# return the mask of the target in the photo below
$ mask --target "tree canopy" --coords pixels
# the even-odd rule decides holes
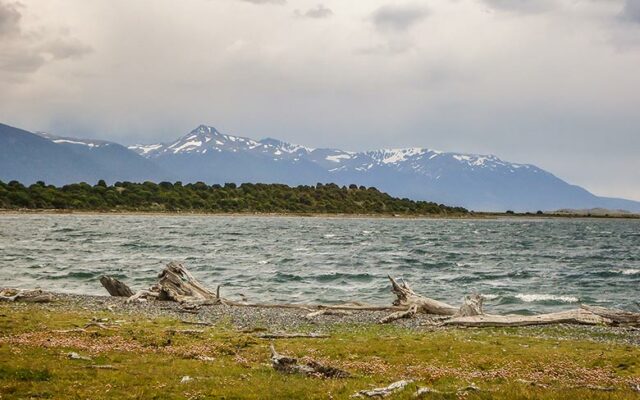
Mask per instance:
[[[246,183],[239,185],[233,183],[208,185],[201,182],[184,184],[180,182],[142,183],[118,182],[110,186],[102,180],[95,185],[80,183],[56,187],[40,181],[27,187],[16,181],[6,183],[0,182],[0,208],[7,209],[106,211],[187,212],[222,213],[305,213],[345,214],[454,215],[467,213],[466,209],[459,207],[451,207],[431,202],[395,198],[372,187],[351,185],[347,187],[334,184],[318,184],[314,186],[303,186],[291,187],[281,184],[258,184]]]

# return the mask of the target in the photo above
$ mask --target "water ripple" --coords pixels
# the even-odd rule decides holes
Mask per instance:
[[[390,274],[406,279],[417,292],[455,304],[467,293],[483,293],[489,310],[498,312],[549,311],[575,307],[575,302],[590,302],[602,305],[636,309],[640,290],[640,221],[571,219],[515,220],[422,220],[262,217],[105,215],[101,216],[62,215],[0,215],[0,262],[6,286],[39,287],[66,292],[104,294],[97,278],[103,274],[111,274],[128,282],[137,289],[151,284],[164,263],[173,259],[187,262],[194,275],[211,288],[221,283],[230,296],[241,292],[253,301],[324,302],[362,301],[388,305],[393,300],[385,275]]]

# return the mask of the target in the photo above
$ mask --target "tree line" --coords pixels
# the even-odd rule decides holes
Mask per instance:
[[[223,213],[300,213],[353,214],[450,215],[467,214],[467,210],[460,207],[451,207],[431,202],[395,198],[374,188],[354,185],[340,187],[335,184],[304,185],[292,187],[282,184],[260,184],[246,183],[239,185],[232,183],[208,185],[201,182],[185,184],[178,182],[145,183],[118,182],[109,186],[102,180],[95,185],[79,183],[58,187],[40,182],[27,186],[15,181],[5,183],[0,181],[0,209],[104,211],[186,212]]]

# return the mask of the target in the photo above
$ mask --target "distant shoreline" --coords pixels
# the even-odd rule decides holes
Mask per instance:
[[[215,217],[250,217],[275,218],[280,217],[297,218],[352,219],[396,219],[473,220],[523,219],[604,219],[627,220],[640,220],[640,214],[587,215],[580,214],[548,213],[543,214],[523,213],[498,213],[484,212],[470,213],[466,215],[445,215],[441,214],[417,215],[400,214],[396,215],[386,214],[357,214],[335,213],[267,213],[249,212],[245,213],[229,212],[213,212],[141,211],[111,210],[102,211],[98,210],[69,210],[47,209],[0,209],[0,215],[80,215],[93,216],[102,215],[129,216],[183,216],[188,217],[192,216]]]

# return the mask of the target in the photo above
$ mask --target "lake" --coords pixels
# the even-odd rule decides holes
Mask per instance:
[[[394,299],[386,275],[404,278],[417,293],[458,305],[465,294],[480,293],[486,297],[487,312],[543,312],[576,307],[579,302],[638,311],[640,298],[640,221],[604,219],[513,219],[479,220],[212,216],[0,214],[0,265],[3,275],[2,287],[39,288],[48,290],[87,294],[107,294],[98,281],[102,274],[114,275],[136,289],[146,288],[154,282],[159,271],[170,260],[183,261],[198,279],[211,288],[223,283],[222,296],[238,299],[241,293],[251,302],[325,303],[360,301],[387,305]]]

